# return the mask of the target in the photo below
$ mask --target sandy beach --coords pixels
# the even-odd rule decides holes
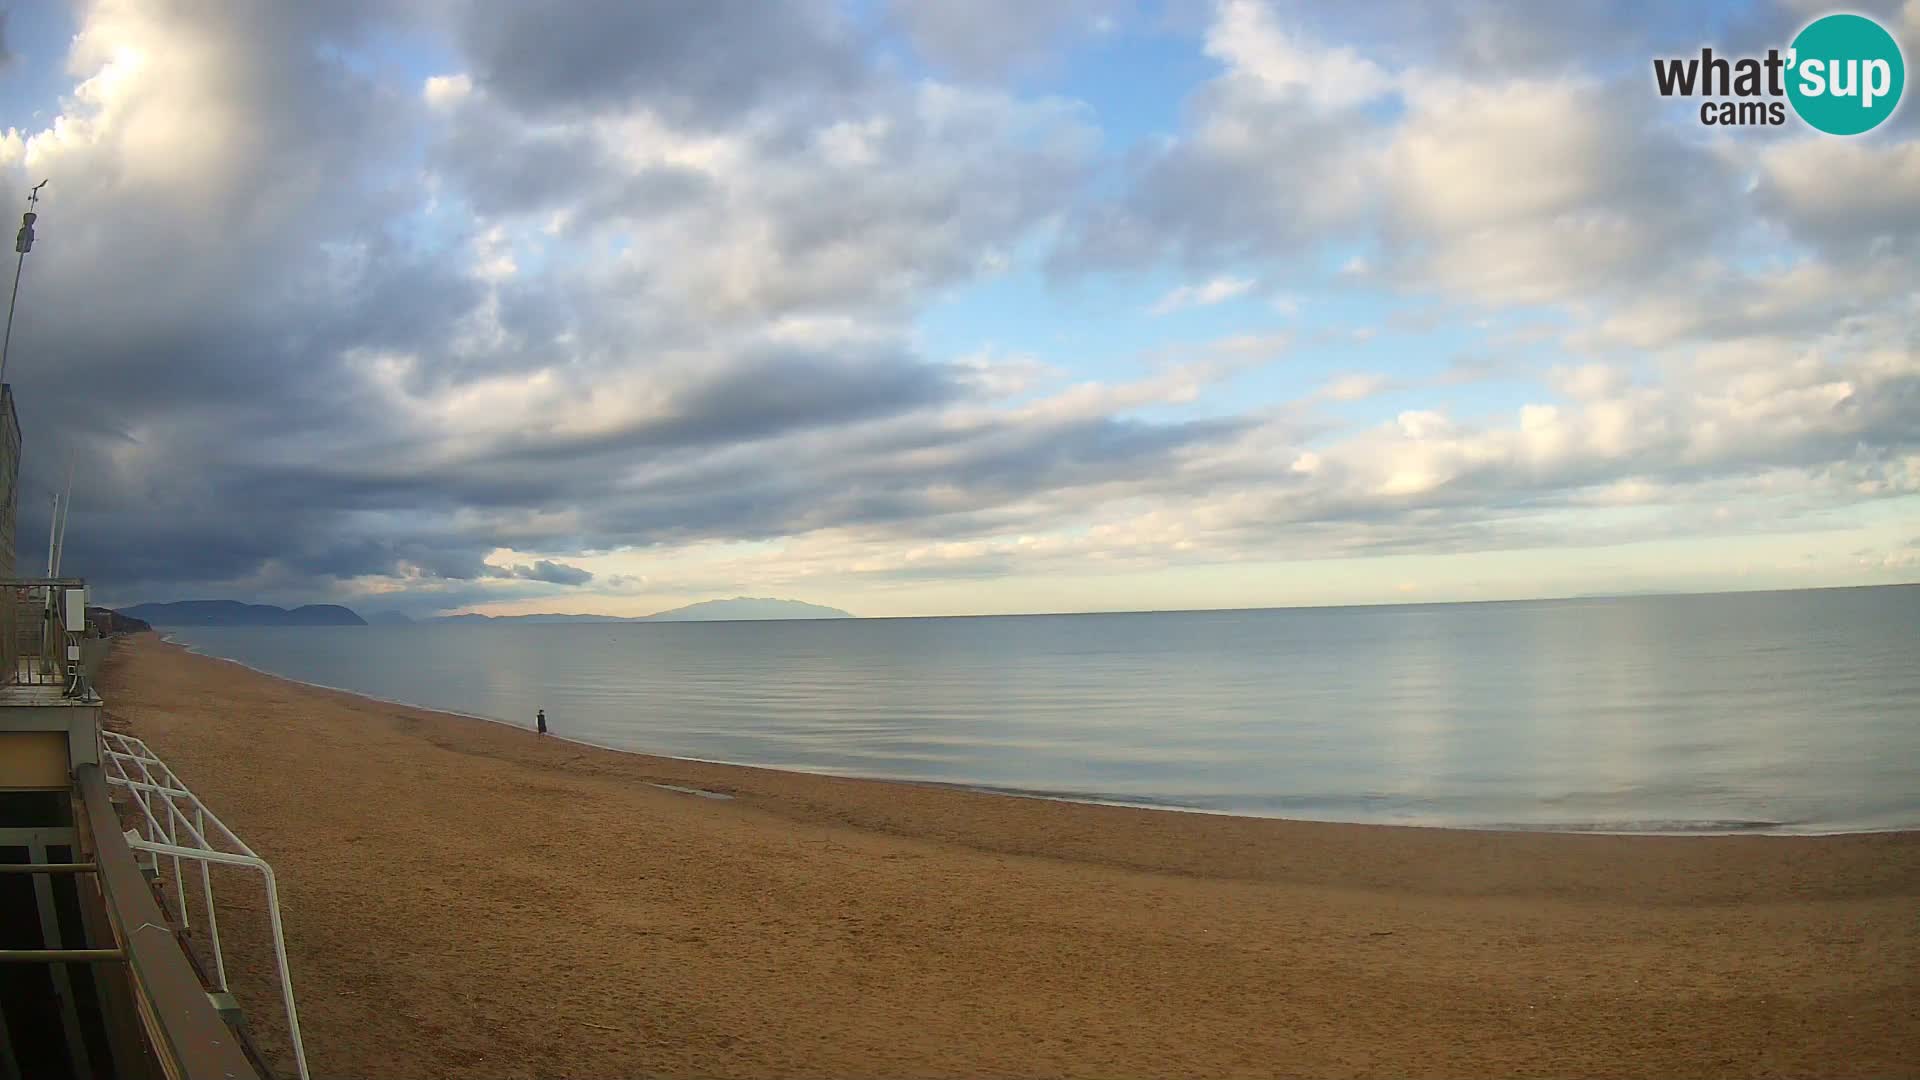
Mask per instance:
[[[1069,804],[680,761],[591,749],[511,727],[393,705],[275,679],[141,635],[118,643],[100,679],[112,723],[147,740],[279,873],[306,1042],[316,1077],[443,1078],[703,1076],[1852,1076],[1920,1074],[1920,833],[1817,837],[1632,837],[1499,833],[1273,821]],[[243,1002],[266,1052],[290,1069],[256,882],[223,871],[221,923]],[[726,794],[716,800],[655,784]]]

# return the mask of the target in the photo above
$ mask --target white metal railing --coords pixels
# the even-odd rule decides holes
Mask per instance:
[[[144,819],[145,833],[129,829],[128,842],[133,849],[173,860],[172,895],[183,930],[190,927],[187,893],[180,866],[182,858],[200,863],[201,892],[218,993],[230,993],[211,886],[210,863],[251,868],[262,873],[283,1004],[299,1078],[309,1080],[289,970],[275,878],[272,868],[195,796],[141,739],[104,730],[100,734],[103,771],[108,783],[128,790]]]

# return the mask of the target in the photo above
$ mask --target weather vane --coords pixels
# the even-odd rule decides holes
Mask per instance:
[[[16,236],[16,251],[22,255],[30,251],[34,239],[33,226],[38,214],[32,209],[37,203],[40,191],[49,181],[44,179],[40,183],[31,188],[27,202],[28,210],[23,214],[22,225]]]

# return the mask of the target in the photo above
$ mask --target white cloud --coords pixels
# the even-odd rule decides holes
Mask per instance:
[[[1301,99],[1317,107],[1338,108],[1364,103],[1387,93],[1394,82],[1381,67],[1351,49],[1305,40],[1282,29],[1271,8],[1259,0],[1221,0],[1206,42],[1206,52],[1228,64],[1235,74],[1282,104]]]
[[[1599,363],[1590,363],[1571,368],[1561,367],[1549,372],[1549,379],[1558,390],[1572,398],[1584,400],[1604,399],[1619,396],[1632,382],[1629,373],[1616,366]]]
[[[1227,68],[1193,97],[1187,130],[1146,161],[1127,195],[1084,216],[1063,261],[1080,269],[1177,257],[1202,267],[1267,263],[1278,288],[1317,280],[1336,254],[1344,277],[1373,285],[1444,294],[1488,305],[1603,303],[1684,267],[1685,253],[1711,249],[1718,238],[1734,235],[1740,162],[1665,124],[1652,97],[1578,69],[1505,77],[1498,70],[1385,65],[1347,47],[1316,46],[1301,30],[1282,30],[1275,9],[1256,0],[1230,0],[1217,6],[1208,48]],[[1398,108],[1364,112],[1355,104],[1390,98]]]
[[[1165,315],[1190,308],[1214,306],[1243,296],[1253,289],[1255,282],[1250,278],[1222,276],[1213,278],[1198,284],[1179,286],[1162,296],[1148,311],[1155,316]]]
[[[991,349],[984,349],[957,359],[954,364],[963,372],[962,376],[989,398],[1009,398],[1029,391],[1064,374],[1063,370],[1030,354],[1007,354]]]
[[[1408,94],[1409,113],[1395,130],[1382,166],[1396,271],[1418,286],[1467,295],[1494,305],[1581,300],[1666,269],[1677,254],[1697,249],[1714,226],[1710,200],[1726,191],[1729,180],[1712,158],[1646,125],[1632,106],[1595,109],[1592,102],[1619,100],[1620,90],[1584,77],[1482,84],[1422,78]]]
[[[1898,253],[1912,259],[1920,250],[1920,140],[1868,142],[1812,135],[1768,144],[1758,155],[1758,186],[1754,196],[1762,212],[1783,224],[1793,237],[1811,248],[1838,259],[1850,260]]]
[[[1206,351],[1214,354],[1255,359],[1270,359],[1282,354],[1292,345],[1292,335],[1285,333],[1236,334],[1214,340],[1205,346]]]
[[[431,107],[444,110],[458,105],[471,95],[474,86],[470,77],[462,72],[457,74],[431,76],[424,81],[422,92],[423,100]]]
[[[1329,400],[1345,402],[1357,401],[1376,396],[1392,388],[1395,382],[1391,377],[1380,373],[1352,373],[1335,378],[1320,389],[1319,396]]]

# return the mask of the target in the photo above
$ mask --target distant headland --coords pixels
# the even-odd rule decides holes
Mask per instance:
[[[118,610],[120,615],[156,626],[364,626],[367,622],[349,608],[331,604],[305,605],[291,609],[271,605],[249,604],[224,600],[194,600],[168,603],[146,603]]]

